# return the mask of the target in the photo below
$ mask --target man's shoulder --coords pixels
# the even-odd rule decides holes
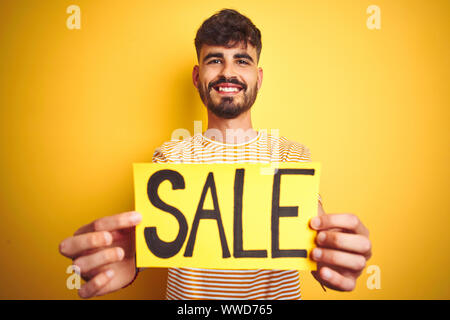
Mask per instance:
[[[310,149],[306,145],[296,141],[291,140],[284,136],[279,136],[279,137],[272,135],[268,135],[268,139],[273,147],[274,148],[278,148],[283,161],[311,161],[311,156]]]
[[[196,143],[196,140],[199,144],[198,138],[195,134],[194,136],[189,137],[182,140],[176,139],[164,142],[160,146],[155,149],[153,157],[153,162],[161,162],[159,161],[166,162],[171,158],[178,159],[187,150],[191,150]]]

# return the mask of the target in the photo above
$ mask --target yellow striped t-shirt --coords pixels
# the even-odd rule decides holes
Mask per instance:
[[[301,299],[299,274],[297,270],[229,270],[190,268],[169,268],[168,275],[166,297],[168,299],[291,299]],[[259,130],[256,137],[247,142],[239,144],[227,144],[211,140],[199,133],[185,140],[173,140],[165,143],[154,151],[153,162],[160,163],[236,163],[249,162],[254,163],[285,162],[311,162],[310,150],[304,145],[290,141],[284,137],[280,137],[269,134],[263,130]]]

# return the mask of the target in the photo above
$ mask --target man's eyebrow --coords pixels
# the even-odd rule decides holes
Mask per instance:
[[[203,61],[205,61],[211,58],[224,58],[224,54],[220,52],[212,52],[208,54],[203,58]],[[254,61],[250,55],[246,53],[237,53],[232,56],[236,59],[243,58],[247,59],[253,63]]]
[[[217,52],[212,52],[208,54],[203,58],[204,61],[208,59],[213,57],[216,58],[222,58],[224,57],[223,53]]]
[[[250,60],[251,62],[255,62],[254,61],[251,56],[246,53],[238,53],[234,55],[235,60],[237,58],[244,58]]]

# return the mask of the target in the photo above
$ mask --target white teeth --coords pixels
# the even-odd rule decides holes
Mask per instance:
[[[235,92],[239,91],[238,88],[234,87],[219,87],[219,91],[228,92]]]

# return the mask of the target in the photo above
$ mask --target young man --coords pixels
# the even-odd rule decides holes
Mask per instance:
[[[190,163],[227,163],[246,162],[311,161],[309,150],[303,145],[259,131],[252,130],[250,110],[262,85],[263,71],[258,65],[262,45],[260,32],[248,18],[233,10],[222,10],[205,21],[197,32],[195,43],[199,64],[193,68],[193,81],[208,112],[208,130],[202,134],[197,134],[187,140],[166,142],[154,152],[153,162]],[[134,228],[142,219],[138,212],[127,212],[113,216],[101,218],[77,230],[73,236],[61,242],[59,251],[65,256],[71,258],[80,269],[82,277],[87,281],[79,290],[79,295],[84,298],[107,294],[129,285],[137,275],[135,263]],[[298,270],[218,270],[183,268],[179,269],[169,269],[167,291],[167,299],[301,299],[300,282]],[[325,214],[319,198],[318,216],[311,221],[311,227],[319,232],[316,238],[317,247],[312,251],[312,258],[318,262],[318,270],[312,274],[323,285],[336,290],[347,291],[353,290],[356,282],[371,254],[371,243],[368,237],[369,232],[354,214]]]

